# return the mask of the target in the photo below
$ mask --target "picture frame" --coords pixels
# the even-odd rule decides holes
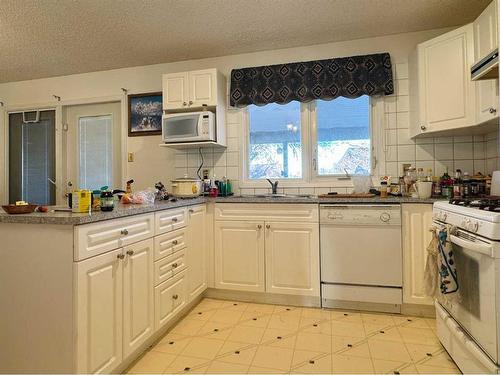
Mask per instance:
[[[162,116],[163,112],[162,103],[162,92],[151,92],[153,93],[132,94],[128,95],[128,136],[131,137],[138,136],[161,135],[162,131]]]

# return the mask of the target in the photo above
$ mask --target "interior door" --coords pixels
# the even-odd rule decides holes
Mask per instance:
[[[71,106],[65,108],[65,123],[67,127],[66,137],[64,138],[65,146],[66,174],[65,178],[67,183],[71,182],[74,188],[95,190],[103,186],[120,187],[121,183],[121,102]]]
[[[13,203],[22,200],[32,203],[47,205],[55,204],[55,111],[50,109],[45,111],[37,111],[13,113],[9,113],[9,202]]]

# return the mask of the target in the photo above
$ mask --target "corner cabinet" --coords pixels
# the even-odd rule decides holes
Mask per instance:
[[[477,62],[494,50],[498,48],[498,5],[497,0],[493,0],[488,6],[478,17],[473,23],[474,37],[474,62]],[[498,118],[499,91],[498,84],[498,79],[489,79],[476,81],[476,97],[477,101],[476,110],[476,123],[481,123]]]
[[[418,45],[416,50],[411,56],[409,61],[410,95],[410,133],[412,137],[428,133],[432,133],[471,126],[475,124],[475,97],[476,93],[475,82],[471,81],[470,74],[470,67],[473,63],[474,58],[473,37],[473,27],[471,23]]]
[[[215,69],[202,70],[168,74],[163,75],[163,110],[169,111],[174,110],[194,108],[200,108],[204,106],[213,107],[218,104],[218,94],[222,86],[225,88],[223,76]]]
[[[320,297],[319,259],[319,239],[318,206],[314,204],[300,204],[296,205],[284,204],[216,204],[215,211],[215,287],[219,289],[260,292],[275,294]]]
[[[427,247],[432,238],[432,234],[429,230],[432,224],[432,204],[402,204],[403,255],[403,301],[405,304],[428,305],[433,306],[433,299],[426,295],[424,279],[425,275],[425,269],[427,258]]]

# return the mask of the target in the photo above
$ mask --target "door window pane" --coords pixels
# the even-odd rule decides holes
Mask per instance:
[[[346,170],[350,174],[369,175],[371,170],[370,109],[368,95],[355,99],[349,99],[341,97],[331,101],[318,100],[316,104],[317,124],[317,149],[318,175],[328,175],[345,174]]]
[[[55,111],[40,111],[38,122],[23,122],[23,113],[15,113],[9,114],[9,200],[11,204],[19,200],[42,205],[48,205],[55,204],[55,186],[49,181],[55,181]],[[26,119],[33,119],[37,116],[25,116]],[[32,111],[31,115],[36,113]]]
[[[260,107],[252,105],[248,107],[249,121],[248,172],[248,179],[259,179],[270,178],[275,179],[302,178],[302,163],[301,118],[300,103],[294,101],[285,105],[271,104]]]
[[[78,138],[79,142],[79,187],[82,189],[98,189],[103,186],[113,186],[113,176],[112,172],[113,160],[113,124],[111,115],[103,115],[105,116],[81,117],[79,119],[78,130],[79,134]]]

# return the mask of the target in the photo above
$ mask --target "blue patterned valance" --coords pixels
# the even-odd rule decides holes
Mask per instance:
[[[355,98],[365,95],[373,96],[393,94],[394,90],[390,55],[386,53],[346,57],[312,61],[237,69],[231,71],[230,106],[243,107],[251,104],[262,105],[273,103],[284,104],[294,100],[302,102],[306,102],[317,99],[331,100],[341,96],[349,98]]]

